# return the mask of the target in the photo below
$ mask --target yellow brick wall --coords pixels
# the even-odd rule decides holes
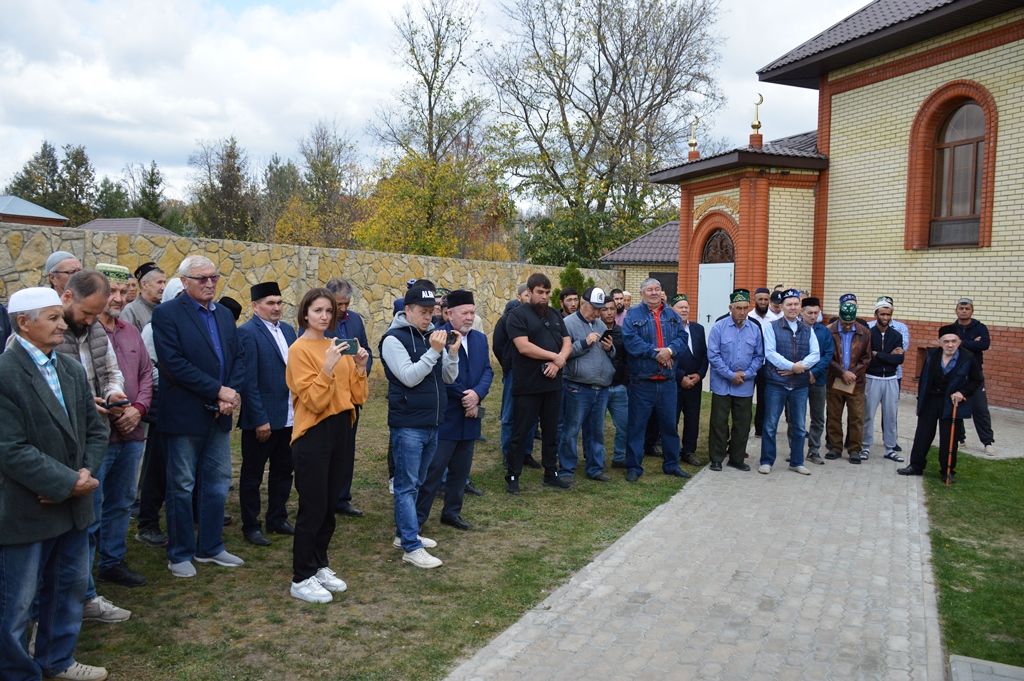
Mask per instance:
[[[695,195],[693,199],[694,221],[694,228],[706,214],[712,210],[723,212],[728,214],[739,223],[740,192],[738,187],[735,188]],[[702,248],[704,244],[694,245],[695,248]]]
[[[642,265],[630,265],[622,266],[625,284],[623,289],[632,293],[634,303],[639,301],[640,284],[648,277],[651,272],[673,272],[677,271],[678,263],[650,263]],[[670,297],[674,292],[669,293]]]
[[[837,297],[847,290],[856,292],[863,302],[884,293],[895,297],[899,317],[927,321],[951,320],[956,297],[963,295],[974,297],[977,317],[989,324],[1021,327],[1019,303],[1024,284],[1024,146],[1024,42],[1019,41],[832,97],[828,232],[826,258],[825,308],[835,310]],[[908,251],[903,248],[908,143],[911,124],[921,104],[938,86],[963,77],[980,83],[993,95],[999,114],[991,247]]]
[[[813,242],[814,210],[814,192],[810,189],[773,187],[769,191],[769,232],[767,266],[767,277],[769,287],[781,282],[784,286],[807,290],[811,290],[812,258],[818,256],[810,253]]]

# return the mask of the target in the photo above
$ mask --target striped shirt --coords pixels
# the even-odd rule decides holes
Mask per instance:
[[[53,351],[48,355],[45,354],[32,344],[17,334],[14,334],[14,338],[18,341],[25,350],[36,365],[60,404],[67,411],[67,407],[65,403],[56,368],[56,355]]]

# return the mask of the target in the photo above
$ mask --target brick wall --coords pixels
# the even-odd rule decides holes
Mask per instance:
[[[622,288],[627,291],[631,292],[633,303],[637,303],[640,299],[640,285],[644,279],[648,277],[651,272],[676,272],[678,265],[675,261],[671,263],[649,263],[641,265],[635,265],[623,266],[623,278],[625,283]],[[670,297],[676,292],[669,292]]]
[[[939,53],[934,64],[909,73],[839,92],[831,97],[829,154],[830,160],[824,288],[826,307],[835,308],[837,296],[848,290],[856,292],[864,302],[884,293],[895,297],[900,317],[937,322],[949,319],[955,299],[962,294],[974,297],[978,316],[987,323],[1012,330],[1020,330],[1019,298],[1024,286],[1024,210],[1024,186],[1019,179],[1024,175],[1024,41],[1019,40],[944,61]],[[904,232],[910,127],[920,107],[932,92],[950,81],[965,78],[978,82],[994,97],[1000,121],[995,145],[995,194],[992,215],[991,247],[904,250]]]
[[[771,187],[769,191],[769,231],[767,271],[768,275],[766,284],[770,287],[780,283],[800,289],[811,290],[812,250],[814,215],[814,193],[812,189]]]

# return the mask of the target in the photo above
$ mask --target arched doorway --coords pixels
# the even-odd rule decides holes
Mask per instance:
[[[710,233],[703,245],[698,274],[698,306],[699,322],[705,325],[710,325],[722,315],[727,313],[729,296],[734,287],[735,265],[735,247],[732,237],[725,229],[719,228]]]

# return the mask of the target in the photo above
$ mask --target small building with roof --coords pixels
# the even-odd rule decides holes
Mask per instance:
[[[0,223],[10,223],[24,225],[34,225],[52,227],[64,227],[68,219],[62,215],[19,197],[11,195],[1,195],[0,200]]]
[[[973,297],[976,317],[988,325],[993,339],[985,360],[987,392],[992,403],[1015,407],[1024,402],[1024,385],[1017,376],[1024,359],[1024,328],[1017,307],[1024,280],[1024,213],[1021,190],[1024,158],[1024,8],[1021,0],[876,0],[771,62],[757,73],[762,81],[818,90],[818,129],[764,144],[757,119],[747,145],[702,159],[693,138],[687,162],[651,173],[651,181],[680,187],[678,287],[696,301],[695,320],[714,319],[728,290],[782,284],[810,291],[822,299],[826,314],[835,313],[841,293],[856,292],[864,315],[870,318],[875,298],[885,294],[895,298],[895,317],[909,325],[913,342],[905,366],[904,389],[917,389],[914,380],[927,345],[941,325],[953,321],[958,297]]]
[[[95,219],[79,226],[84,230],[137,235],[170,236],[178,236],[175,233],[147,219],[140,217],[132,217],[130,218],[103,218]]]
[[[623,270],[624,276],[623,288],[633,293],[638,292],[642,281],[649,277],[656,277],[670,296],[677,290],[679,235],[678,221],[669,221],[602,256],[600,260],[603,265]]]

